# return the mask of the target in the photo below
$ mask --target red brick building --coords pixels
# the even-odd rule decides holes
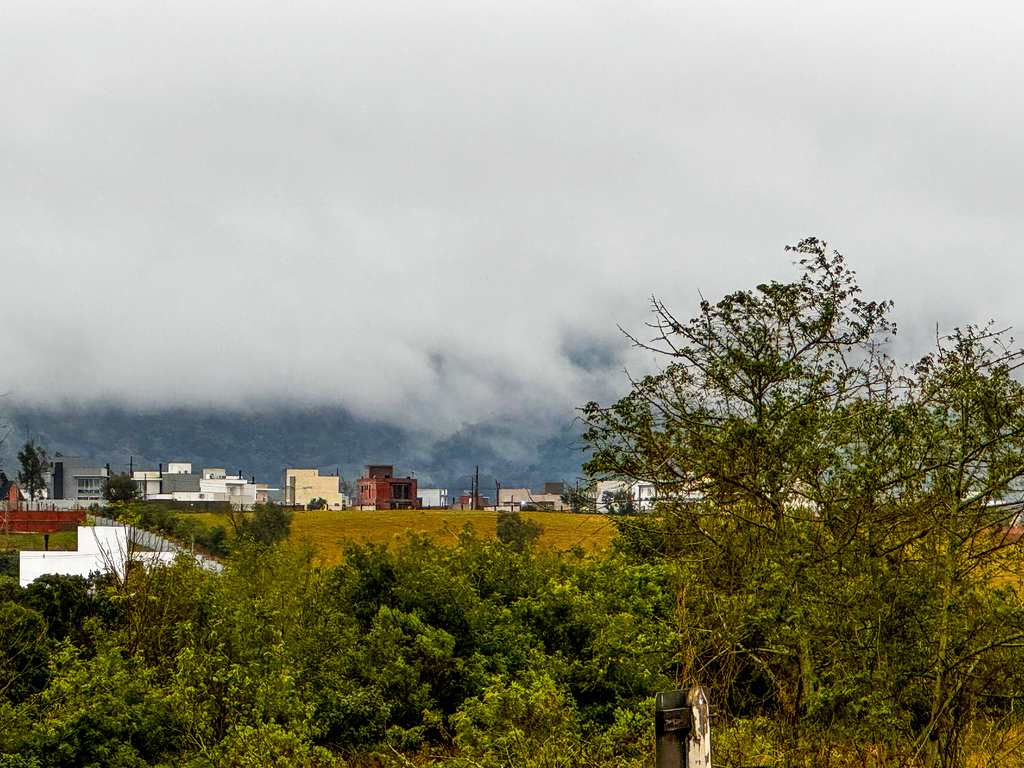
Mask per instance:
[[[5,473],[0,472],[0,501],[7,502],[9,508],[17,508],[17,504],[24,499],[24,495],[20,490],[16,482],[8,478]]]
[[[394,465],[366,465],[363,477],[358,480],[358,496],[357,505],[362,509],[392,510],[401,509],[420,509],[416,479],[411,477],[394,478]]]

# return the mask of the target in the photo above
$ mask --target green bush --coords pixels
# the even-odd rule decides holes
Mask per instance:
[[[20,556],[18,550],[0,550],[0,576],[7,576],[18,580],[20,573]]]
[[[518,512],[499,513],[496,525],[496,533],[498,540],[518,552],[523,552],[533,546],[541,534],[543,529],[541,525],[533,521],[523,520]]]

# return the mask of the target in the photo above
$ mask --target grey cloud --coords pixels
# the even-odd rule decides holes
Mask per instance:
[[[1024,23],[1010,4],[865,4],[841,9],[808,2],[733,5],[477,3],[251,3],[242,8],[187,2],[160,7],[37,1],[9,3],[0,32],[0,98],[8,108],[0,127],[0,236],[6,283],[21,287],[0,306],[0,341],[18,357],[3,386],[27,400],[103,397],[136,403],[339,402],[365,418],[411,419],[426,429],[445,431],[501,413],[563,409],[620,391],[623,369],[647,365],[614,329],[642,330],[652,292],[685,318],[696,312],[698,289],[708,296],[795,274],[782,246],[814,233],[847,253],[870,298],[896,298],[901,343],[916,351],[934,327],[992,316],[1020,325],[1014,287],[1024,275],[1019,259],[1022,156],[1015,136],[1024,108],[1013,98],[1024,71],[1018,40]]]

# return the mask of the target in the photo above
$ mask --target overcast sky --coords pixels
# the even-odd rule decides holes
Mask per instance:
[[[498,414],[552,412],[623,391],[623,368],[641,366],[615,327],[641,330],[652,292],[682,317],[693,316],[701,290],[709,299],[769,279],[796,279],[785,245],[814,234],[845,253],[869,298],[894,298],[902,346],[916,354],[936,328],[991,318],[1022,327],[1024,160],[1024,14],[1017,3],[627,2],[196,2],[152,3],[7,0],[0,6],[0,211],[2,387],[21,401],[103,398],[142,404],[341,402],[359,413],[443,430]]]

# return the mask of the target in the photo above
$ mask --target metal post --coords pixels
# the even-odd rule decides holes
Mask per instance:
[[[706,688],[697,687],[684,690],[657,693],[655,708],[656,762],[657,768],[711,768],[710,717],[710,707]]]

